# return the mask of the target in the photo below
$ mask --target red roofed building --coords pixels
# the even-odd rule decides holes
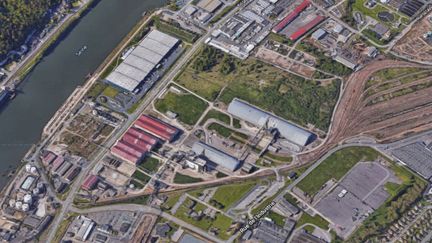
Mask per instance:
[[[151,135],[143,131],[133,127],[131,127],[126,133],[126,134],[134,137],[144,141],[149,144],[154,145],[156,145],[159,141],[158,139]]]
[[[44,165],[47,166],[51,164],[57,157],[57,155],[56,155],[52,152],[51,151],[47,151],[42,157],[43,158],[41,158]]]
[[[94,189],[99,181],[99,177],[95,175],[90,175],[85,179],[84,183],[81,186],[82,189],[85,190],[90,191]]]
[[[178,129],[156,118],[150,116],[144,115],[143,115],[135,122],[135,126],[156,136],[162,139],[163,140],[171,142],[178,135],[179,131]]]
[[[126,161],[130,162],[134,164],[138,164],[141,158],[138,157],[125,151],[125,150],[116,145],[111,148],[111,153],[117,157],[118,157]]]
[[[61,156],[57,156],[57,157],[52,163],[52,167],[51,171],[53,172],[57,171],[60,167],[65,161],[63,156],[59,155]]]
[[[305,25],[301,27],[295,32],[290,36],[290,40],[294,41],[301,37],[302,36],[311,29],[313,28],[325,19],[326,18],[322,16],[318,16],[313,19],[313,20],[309,22]]]
[[[276,33],[280,32],[283,29],[296,18],[298,17],[300,13],[306,9],[310,4],[311,3],[307,0],[305,0],[299,5],[280,22],[274,27],[272,31]]]

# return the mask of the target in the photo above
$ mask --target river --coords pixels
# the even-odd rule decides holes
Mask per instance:
[[[57,110],[78,85],[83,84],[86,76],[95,70],[141,18],[142,13],[164,5],[166,0],[102,0],[96,4],[72,27],[68,31],[27,76],[19,86],[16,98],[1,108],[0,117],[0,185],[2,189],[9,179],[5,175],[16,168],[30,147],[40,139],[43,128]],[[79,56],[74,54],[85,45],[89,48]]]

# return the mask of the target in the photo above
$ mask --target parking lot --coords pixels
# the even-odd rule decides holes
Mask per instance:
[[[376,162],[360,162],[348,172],[342,180],[333,190],[317,203],[315,208],[323,215],[333,222],[335,231],[343,238],[347,238],[356,228],[364,220],[376,209],[383,204],[390,195],[385,191],[384,186],[386,182],[400,183],[394,174],[382,165]]]

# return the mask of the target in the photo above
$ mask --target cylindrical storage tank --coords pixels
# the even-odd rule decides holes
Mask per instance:
[[[26,194],[24,197],[24,203],[26,203],[31,204],[32,202],[32,196],[30,194]]]
[[[26,212],[27,211],[29,211],[30,207],[28,203],[27,205],[26,203],[22,205],[22,210]]]
[[[31,165],[30,164],[26,164],[25,167],[26,172],[30,172],[31,168]]]
[[[22,202],[18,201],[15,203],[15,208],[19,210],[23,209],[22,208]]]
[[[34,188],[32,192],[34,194],[32,195],[36,195],[40,194],[40,189],[38,188]]]
[[[42,182],[38,182],[40,183],[37,183],[37,188],[42,189],[44,189],[44,184]]]
[[[30,168],[30,172],[34,174],[37,174],[37,168],[33,166]]]
[[[9,204],[10,207],[14,207],[16,202],[15,199],[10,199]]]

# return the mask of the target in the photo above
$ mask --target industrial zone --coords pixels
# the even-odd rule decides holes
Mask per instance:
[[[52,242],[315,242],[351,241],[356,242],[427,242],[431,240],[432,198],[432,125],[431,101],[432,71],[427,54],[432,46],[432,19],[430,4],[419,0],[391,1],[358,0],[354,1],[280,0],[193,0],[172,2],[168,7],[143,15],[143,19],[97,73],[90,75],[91,84],[78,88],[44,129],[43,140],[24,157],[26,164],[18,170],[1,197],[0,237],[3,242],[21,242],[39,239]],[[403,61],[409,57],[417,62]]]

